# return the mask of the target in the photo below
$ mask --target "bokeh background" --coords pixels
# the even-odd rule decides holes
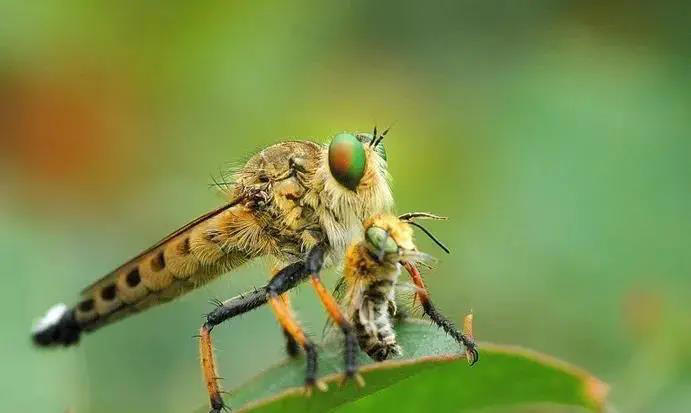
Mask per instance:
[[[426,210],[452,217],[448,223],[430,225],[453,249],[426,279],[439,307],[456,319],[474,310],[478,339],[527,346],[583,366],[612,385],[612,401],[620,412],[691,412],[691,63],[689,2],[512,1],[402,2],[174,2],[2,1],[0,5],[0,298],[2,330],[0,345],[0,410],[34,412],[189,412],[206,403],[194,337],[211,298],[229,297],[267,280],[263,265],[252,265],[184,298],[87,336],[77,349],[41,352],[31,347],[28,334],[32,321],[57,301],[74,301],[77,291],[178,226],[223,202],[209,184],[212,177],[262,147],[288,136],[326,141],[333,133],[394,125],[386,141],[399,211]],[[282,358],[283,339],[269,311],[261,309],[214,331],[226,388],[241,383]],[[303,287],[295,301],[305,326],[319,336],[325,317],[310,290]],[[421,248],[440,255],[429,241],[420,237]]]

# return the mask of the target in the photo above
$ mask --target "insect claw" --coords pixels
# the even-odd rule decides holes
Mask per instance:
[[[303,395],[308,398],[312,396],[312,388],[315,386],[312,384],[306,384],[304,387],[303,391]]]
[[[366,384],[366,383],[362,375],[358,373],[357,372],[354,376],[354,379],[357,385],[361,388],[363,388]]]
[[[366,384],[364,378],[359,373],[355,372],[356,373],[348,374],[349,373],[344,374],[339,383],[339,386],[342,386],[346,384],[350,379],[354,380],[354,381],[359,388],[363,388]]]
[[[472,366],[478,362],[479,358],[479,354],[474,344],[470,347],[467,347],[465,352],[466,356],[466,358],[470,366]]]

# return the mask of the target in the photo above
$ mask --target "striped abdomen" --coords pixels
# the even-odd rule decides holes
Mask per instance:
[[[360,348],[376,361],[382,361],[401,353],[401,349],[398,345],[393,327],[393,318],[396,312],[394,284],[398,273],[396,277],[381,279],[370,284],[364,292],[360,305],[353,315],[352,321],[356,330]]]
[[[77,341],[80,330],[91,331],[128,315],[158,304],[166,302],[205,283],[221,274],[234,269],[253,257],[264,254],[269,248],[269,240],[262,244],[261,229],[254,216],[243,204],[231,203],[199,218],[177,231],[84,290],[80,301],[72,309],[61,305],[54,307],[34,329],[34,341],[40,345],[62,344],[66,345]],[[238,242],[253,241],[252,249]]]

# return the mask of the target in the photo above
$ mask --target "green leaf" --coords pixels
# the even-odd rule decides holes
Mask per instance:
[[[359,359],[366,386],[361,389],[352,382],[340,387],[342,356],[339,345],[327,344],[321,349],[319,361],[320,374],[323,381],[329,384],[328,392],[314,391],[311,397],[305,397],[302,386],[305,366],[303,358],[289,360],[269,369],[226,396],[226,402],[237,412],[323,412],[335,409],[340,413],[362,411],[387,411],[394,405],[397,412],[419,412],[421,408],[442,411],[463,411],[469,409],[501,405],[543,402],[582,406],[593,411],[604,410],[607,385],[580,369],[550,357],[518,347],[479,343],[480,361],[470,368],[457,344],[436,327],[420,321],[409,321],[397,326],[397,338],[405,353],[401,358],[376,364],[361,353]],[[207,407],[198,412],[208,412]]]

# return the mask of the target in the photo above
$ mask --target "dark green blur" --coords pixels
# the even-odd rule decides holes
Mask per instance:
[[[2,307],[0,411],[91,412],[189,412],[206,402],[194,337],[212,298],[226,298],[266,281],[266,266],[255,263],[180,300],[99,331],[71,350],[39,351],[31,347],[28,333],[33,320],[58,301],[74,301],[79,290],[180,225],[223,202],[208,184],[260,148],[284,138],[314,138],[324,142],[337,133],[392,128],[385,141],[399,213],[422,210],[450,217],[449,221],[429,223],[428,227],[453,250],[448,256],[420,234],[418,245],[441,260],[425,278],[437,307],[458,321],[471,309],[475,314],[475,335],[481,340],[525,346],[577,363],[612,385],[612,399],[620,412],[687,412],[691,410],[691,35],[689,2],[508,1],[410,2],[149,2],[29,1],[0,1],[0,303]],[[283,337],[269,311],[262,309],[214,330],[226,389],[243,382],[283,357]],[[326,317],[306,284],[294,299],[304,326],[318,338]],[[333,286],[335,272],[324,275]]]

